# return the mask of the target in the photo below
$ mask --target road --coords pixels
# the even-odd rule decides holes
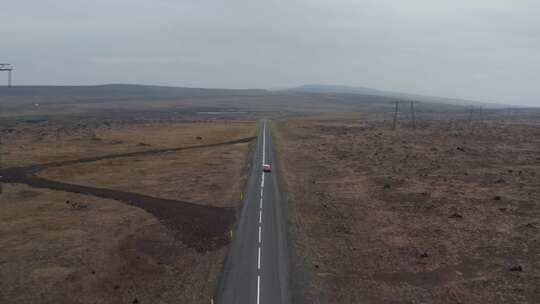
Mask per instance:
[[[222,304],[256,304],[270,304],[289,303],[288,274],[288,268],[289,262],[284,218],[282,212],[277,177],[276,167],[274,165],[271,173],[263,173],[262,164],[274,164],[272,140],[266,120],[262,120],[252,166],[248,180],[239,220],[233,234],[233,242],[225,264],[224,273],[222,284],[217,303]]]

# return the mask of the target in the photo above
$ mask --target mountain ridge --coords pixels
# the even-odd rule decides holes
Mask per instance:
[[[463,106],[474,106],[496,108],[508,107],[509,105],[498,103],[476,101],[457,98],[432,96],[412,93],[405,93],[375,89],[358,86],[335,85],[317,84],[307,84],[287,89],[287,91],[313,93],[321,93],[348,94],[369,95],[391,97],[402,100],[403,99],[425,102],[429,102],[449,104]]]

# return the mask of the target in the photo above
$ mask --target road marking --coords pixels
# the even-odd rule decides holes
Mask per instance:
[[[257,293],[257,304],[261,303],[260,302],[260,275],[258,275],[258,276],[257,280],[258,278]]]
[[[264,180],[265,175],[263,170],[261,177],[260,203],[259,214],[258,236],[259,240],[258,251],[258,270],[259,272],[257,276],[257,304],[261,303],[260,302],[260,280],[261,274],[260,276],[261,262],[261,250],[262,240],[261,236],[262,224],[262,204],[263,200]],[[266,126],[266,122],[263,122],[263,144],[262,165],[266,164],[265,163],[265,140]]]
[[[259,245],[258,250],[258,270],[260,270],[261,258],[261,249]]]

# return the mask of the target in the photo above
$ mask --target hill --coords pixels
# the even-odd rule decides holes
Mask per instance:
[[[319,93],[353,94],[392,97],[398,99],[405,99],[426,102],[441,103],[453,105],[468,106],[480,106],[488,108],[497,108],[506,107],[507,105],[474,101],[461,99],[444,97],[428,96],[417,94],[404,93],[391,91],[380,90],[363,87],[352,86],[334,85],[308,84],[310,85],[304,85],[288,89],[290,91],[300,92]]]
[[[5,102],[14,101],[21,101],[44,102],[53,101],[57,102],[74,101],[84,101],[119,100],[134,99],[138,100],[151,98],[158,99],[188,97],[204,97],[227,96],[247,96],[266,92],[263,90],[242,90],[220,89],[193,88],[141,85],[119,84],[108,84],[106,85],[82,86],[15,86],[10,88],[4,87],[0,88],[0,99]]]

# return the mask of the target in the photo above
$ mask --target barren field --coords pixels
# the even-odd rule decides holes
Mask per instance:
[[[287,196],[287,213],[292,240],[296,254],[293,283],[296,290],[295,301],[309,303],[537,303],[540,295],[540,117],[536,115],[525,120],[498,122],[496,117],[477,123],[439,119],[422,121],[416,130],[401,124],[396,131],[391,131],[391,122],[367,121],[361,118],[308,118],[285,120],[276,123],[274,127]]]
[[[181,152],[166,153],[158,157],[141,156],[137,157],[129,157],[56,167],[42,171],[39,175],[54,180],[67,181],[71,183],[125,191],[129,191],[169,199],[182,199],[193,203],[221,207],[235,207],[240,199],[244,179],[231,177],[241,177],[247,157],[247,142],[238,144],[212,148],[189,150]]]
[[[22,121],[2,128],[2,173],[4,181],[0,203],[3,210],[0,217],[0,303],[208,303],[212,297],[227,249],[230,226],[239,202],[249,156],[251,138],[256,132],[256,122],[228,119],[190,121],[134,119],[109,121],[95,118],[77,121],[65,118],[42,121]]]
[[[97,118],[71,119],[51,119],[23,120],[4,125],[0,131],[2,136],[2,146],[1,155],[3,168],[51,162],[121,153],[159,149],[210,144],[254,135],[254,122],[213,120],[186,121],[178,120],[138,119],[117,119],[105,120]]]

